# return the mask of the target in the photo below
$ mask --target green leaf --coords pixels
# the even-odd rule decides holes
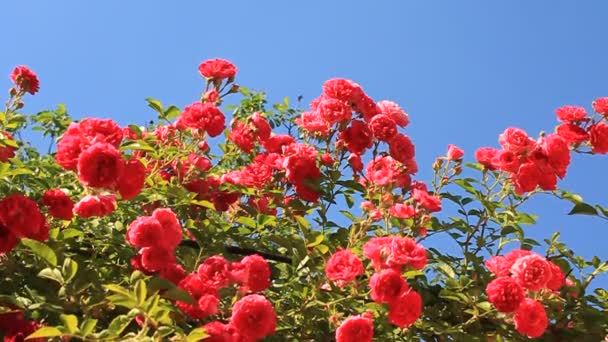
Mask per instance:
[[[37,338],[42,338],[55,337],[63,335],[63,333],[58,329],[54,327],[50,327],[46,326],[48,327],[43,327],[37,330],[33,333],[26,337],[26,340]]]
[[[67,330],[70,334],[75,334],[78,330],[78,320],[76,316],[75,315],[71,315],[61,314],[60,317],[61,322],[62,321],[63,325]]]
[[[234,220],[238,223],[242,224],[251,228],[256,228],[256,221],[253,219],[249,217],[245,216],[241,216]]]
[[[51,269],[52,268],[45,268],[38,273],[38,277],[50,279],[55,281],[59,283],[59,284],[63,284],[64,282],[63,276],[59,270],[55,268]]]
[[[55,266],[57,265],[57,257],[53,250],[45,244],[36,240],[31,239],[27,238],[23,238],[21,241],[22,244],[27,247],[31,250],[37,255],[47,261],[50,265]]]
[[[171,120],[175,118],[181,114],[181,112],[179,108],[175,106],[170,106],[165,112],[165,119],[167,120]]]
[[[193,304],[194,303],[194,299],[190,296],[188,292],[185,291],[178,288],[173,288],[168,290],[164,293],[161,295],[165,298],[167,298],[184,302],[189,304]]]
[[[197,342],[202,340],[208,337],[209,336],[206,332],[204,328],[197,328],[195,329],[194,329],[188,334],[187,339],[188,342]]]
[[[142,136],[142,132],[139,126],[132,124],[127,126],[129,127],[128,128],[135,133],[138,138],[141,138]]]
[[[156,111],[160,114],[162,115],[163,113],[163,106],[161,102],[157,100],[150,97],[149,97],[145,99],[148,103],[148,106]]]
[[[115,318],[112,321],[108,327],[108,331],[114,336],[119,336],[126,328],[131,322],[133,318],[126,315],[120,315]]]
[[[107,285],[103,285],[103,287],[110,291],[127,296],[132,296],[132,294],[125,288],[119,285],[113,284],[105,284]]]
[[[307,247],[314,247],[318,245],[322,242],[323,242],[324,238],[323,234],[320,233],[315,236],[314,241],[313,241],[308,244],[307,243]]]
[[[573,215],[577,214],[582,215],[588,215],[597,216],[598,214],[597,209],[592,206],[586,203],[582,202],[581,203],[577,203],[571,210],[568,214],[569,215]]]
[[[62,271],[63,276],[66,282],[69,282],[76,274],[78,269],[78,265],[75,261],[70,258],[66,258],[63,264]]]
[[[81,236],[85,234],[80,230],[72,228],[66,228],[68,229],[61,230],[58,235],[57,240],[65,240]]]
[[[93,332],[97,324],[97,319],[85,319],[87,320],[83,321],[80,327],[81,334],[85,337]]]
[[[144,280],[138,280],[135,285],[135,293],[137,301],[137,305],[140,306],[145,302],[147,295],[147,288]]]

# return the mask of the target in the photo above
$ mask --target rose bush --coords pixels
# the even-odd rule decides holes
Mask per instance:
[[[483,147],[475,152],[475,162],[465,163],[466,152],[451,144],[432,166],[434,178],[427,183],[414,179],[418,169],[415,144],[405,133],[411,117],[397,104],[389,100],[375,101],[355,81],[333,78],[323,84],[322,93],[303,111],[291,108],[287,100],[269,107],[264,95],[235,84],[238,69],[229,61],[216,59],[203,62],[198,70],[206,82],[200,98],[181,110],[150,98],[146,100],[158,117],[147,126],[120,126],[111,119],[93,118],[72,121],[64,105],[32,115],[22,114],[25,96],[39,92],[40,82],[32,70],[19,65],[9,77],[15,83],[0,119],[0,266],[2,284],[0,296],[0,330],[6,341],[43,340],[308,341],[506,341],[540,338],[548,341],[603,340],[608,330],[608,291],[589,284],[602,272],[608,272],[608,263],[596,257],[585,261],[559,240],[559,232],[539,243],[525,235],[537,218],[523,209],[531,198],[545,193],[573,203],[571,214],[587,214],[608,220],[608,208],[583,202],[581,196],[558,189],[559,180],[566,176],[572,153],[608,154],[608,97],[595,100],[592,115],[583,107],[566,106],[558,109],[556,131],[534,138],[522,129],[509,127],[497,138],[501,148]],[[23,130],[39,131],[52,142],[47,154],[20,138]],[[460,246],[460,253],[452,256],[434,245],[432,236],[446,236]],[[240,94],[240,101],[223,107],[226,96]]]

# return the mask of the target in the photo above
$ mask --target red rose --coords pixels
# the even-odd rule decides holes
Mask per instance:
[[[359,85],[351,80],[335,78],[325,81],[323,85],[323,91],[325,96],[342,101],[347,102],[357,102],[363,95],[363,91]]]
[[[245,257],[238,262],[235,262],[230,265],[230,276],[232,280],[240,285],[240,290],[242,293],[251,292],[259,292],[267,289],[270,285],[271,270],[268,264],[264,258],[258,255],[250,255]]]
[[[372,133],[367,124],[362,121],[358,120],[353,120],[350,125],[344,131],[340,132],[339,137],[339,142],[345,147],[352,153],[362,154],[365,150],[373,145],[373,137]]]
[[[295,123],[302,128],[312,134],[318,133],[322,136],[328,135],[329,131],[329,124],[323,118],[318,111],[305,111],[299,117],[295,119]]]
[[[255,128],[256,137],[261,141],[265,141],[270,137],[271,133],[271,127],[268,121],[258,112],[254,112],[250,118],[251,122]]]
[[[367,317],[356,315],[358,316],[352,316],[343,321],[336,331],[336,342],[372,342],[374,334],[373,321]]]
[[[1,222],[0,224],[0,255],[3,254],[10,252],[19,242],[19,239],[8,229]]]
[[[500,150],[496,152],[494,159],[491,162],[492,165],[503,171],[513,173],[517,173],[521,164],[521,160],[514,152],[506,150]]]
[[[375,237],[369,240],[363,247],[363,252],[364,256],[371,260],[373,266],[376,270],[389,268],[388,262],[387,262],[391,252],[391,247],[392,241],[397,237],[389,236],[383,237]]]
[[[182,266],[176,263],[170,263],[164,265],[159,272],[160,277],[168,280],[174,283],[174,284],[178,284],[186,276],[185,271]]]
[[[198,299],[197,303],[198,307],[202,313],[203,318],[213,315],[217,314],[218,312],[219,299],[216,295],[210,294],[205,294]]]
[[[330,257],[326,264],[325,271],[328,278],[329,279],[336,282],[339,287],[343,287],[348,283],[353,281],[358,276],[364,273],[363,264],[359,258],[349,250],[339,250]]]
[[[396,162],[393,158],[385,156],[377,156],[374,160],[370,161],[366,167],[366,179],[378,186],[383,186],[388,185],[394,182],[399,173],[398,167]]]
[[[362,160],[361,159],[360,155],[355,153],[351,153],[348,158],[348,162],[351,167],[353,170],[353,172],[358,173],[362,172],[363,168]]]
[[[389,304],[396,300],[402,293],[409,290],[409,287],[400,272],[393,269],[387,269],[375,274],[371,277],[369,284],[371,291],[370,295],[373,300],[378,303],[385,303]]]
[[[547,162],[557,176],[563,179],[564,178],[571,159],[570,152],[568,144],[564,138],[557,134],[549,134],[541,139],[541,147],[544,153],[547,157]]]
[[[565,106],[558,108],[555,112],[559,121],[568,123],[582,120],[586,117],[587,113],[583,107],[571,106]]]
[[[537,291],[545,287],[552,277],[552,272],[548,261],[543,257],[537,254],[532,254],[530,255],[524,256],[516,260],[511,267],[511,272],[514,279],[525,288],[531,291]]]
[[[97,217],[102,217],[110,214],[114,211],[115,207],[115,195],[106,195],[94,196],[88,195],[83,198],[75,205],[74,209],[74,213],[78,216],[82,218]]]
[[[441,200],[438,196],[431,195],[427,192],[423,190],[417,189],[412,189],[412,198],[417,201],[420,205],[426,209],[431,212],[436,212],[441,210]]]
[[[124,137],[123,131],[117,123],[110,119],[105,119],[105,120],[94,118],[87,118],[78,123],[78,130],[81,140],[83,149],[95,143],[107,143],[112,145],[117,148],[119,147]]]
[[[388,256],[387,261],[388,265],[399,269],[403,266],[409,266],[415,269],[422,269],[426,266],[427,258],[426,250],[412,239],[407,237],[394,237],[390,244],[390,253]]]
[[[608,97],[602,97],[604,98],[599,98],[594,101],[593,104],[594,111],[600,114],[605,116],[608,115]]]
[[[0,162],[7,162],[9,159],[14,157],[16,148],[11,146],[3,145],[4,146],[0,146]],[[9,140],[14,141],[13,136],[9,133],[5,131],[0,133],[4,137],[0,140],[6,139],[4,140]]]
[[[604,154],[608,153],[608,126],[605,122],[600,122],[593,125],[589,130],[590,142],[592,146],[592,152],[599,154]]]
[[[239,334],[255,340],[261,339],[267,336],[274,334],[276,327],[276,315],[271,303],[263,296],[254,294],[243,297],[234,304],[232,308],[232,314],[230,322],[236,329]]]
[[[514,318],[516,330],[521,334],[533,338],[539,337],[543,335],[549,323],[547,315],[544,306],[537,301],[526,297],[519,307],[515,312]]]
[[[48,227],[46,225],[46,220],[44,216],[41,212],[37,204],[32,199],[20,194],[12,194],[0,200],[0,230],[8,230],[13,235],[19,238],[24,237],[36,239],[43,238]],[[7,233],[1,234],[6,236]]]
[[[234,143],[241,150],[246,153],[251,153],[254,147],[255,137],[253,130],[247,126],[247,124],[243,122],[237,122],[228,135],[228,139]]]
[[[68,135],[66,132],[59,141],[57,145],[57,152],[55,156],[56,161],[60,165],[65,169],[75,171],[77,170],[78,158],[81,152],[81,141],[79,136],[73,135]]]
[[[546,287],[550,289],[551,290],[556,291],[560,290],[565,283],[565,275],[564,273],[558,265],[552,262],[549,262],[549,264],[551,272],[551,276],[548,281]]]
[[[516,280],[509,277],[499,277],[488,284],[486,288],[486,292],[488,296],[488,301],[494,305],[498,311],[507,313],[515,311],[523,301],[525,296],[525,291],[518,283]]]
[[[126,239],[129,244],[137,248],[156,246],[164,237],[164,229],[158,220],[150,216],[146,216],[142,217],[139,217],[128,226],[126,235]]]
[[[483,147],[478,149],[475,153],[475,157],[477,161],[489,170],[494,170],[498,167],[494,164],[494,159],[495,157],[498,152],[496,149],[488,147]]]
[[[107,143],[95,143],[81,153],[78,159],[78,174],[80,181],[85,185],[100,188],[107,188],[112,189],[122,174],[124,167],[124,161],[121,156],[119,151],[112,145]]]
[[[416,211],[415,208],[409,205],[399,203],[392,206],[389,211],[390,215],[394,217],[401,218],[405,219],[414,217],[416,215]]]
[[[183,130],[190,128],[196,130],[205,131],[212,137],[219,136],[225,128],[225,118],[223,114],[215,104],[211,103],[206,103],[196,102],[186,107],[185,107],[183,112],[176,122],[175,124],[178,129]]]
[[[69,197],[66,193],[59,189],[52,189],[46,191],[43,195],[42,200],[43,204],[48,207],[49,212],[53,217],[64,220],[71,220],[73,216],[74,201]]]
[[[237,332],[235,328],[230,324],[225,324],[218,321],[214,321],[206,324],[202,327],[205,331],[208,336],[205,340],[207,342],[236,342],[240,341],[240,336]]]
[[[589,136],[586,131],[582,128],[573,124],[565,123],[558,126],[556,130],[556,133],[566,140],[569,145],[572,145],[582,143],[588,140]]]
[[[531,191],[535,190],[539,184],[540,180],[543,175],[537,166],[532,162],[526,162],[519,167],[518,173],[513,175],[511,178],[511,180],[515,188],[515,192],[520,195]]]
[[[365,122],[369,122],[373,117],[381,112],[380,108],[375,102],[372,98],[364,94],[363,94],[360,99],[356,100],[354,104],[355,110],[359,113],[363,115]]]
[[[397,133],[397,126],[394,120],[388,116],[384,114],[380,114],[373,117],[369,122],[369,126],[375,138],[379,140],[389,142]]]
[[[162,248],[156,247],[146,247],[139,250],[139,254],[141,255],[141,264],[147,271],[151,272],[155,272],[160,270],[168,264],[174,264],[176,261],[175,257],[172,252]]]
[[[29,93],[33,95],[34,94],[39,91],[39,81],[36,74],[26,66],[17,66],[12,72],[10,77],[13,82],[16,85],[24,91]]]
[[[388,141],[389,147],[389,153],[391,157],[400,162],[404,164],[408,163],[408,161],[414,158],[415,154],[415,147],[410,138],[404,134],[398,133]]]
[[[416,291],[410,290],[404,292],[389,305],[389,312],[388,316],[389,322],[398,326],[398,327],[405,328],[410,326],[416,322],[422,313],[422,298]]]
[[[208,258],[198,267],[197,273],[199,277],[207,286],[212,288],[219,289],[228,286],[230,283],[230,265],[226,259],[221,256],[216,255]]]
[[[217,103],[220,98],[219,95],[218,91],[215,89],[208,90],[210,91],[205,92],[203,96],[204,102]]]
[[[461,160],[464,155],[464,151],[456,145],[450,144],[448,146],[447,154],[447,158],[450,160]]]
[[[219,79],[231,78],[235,77],[238,69],[230,62],[226,60],[217,58],[219,59],[212,59],[202,62],[199,66],[199,71],[202,76],[206,78],[213,79]]]
[[[349,105],[343,101],[331,98],[326,98],[320,102],[316,110],[323,119],[330,125],[349,120],[352,115],[352,111]]]
[[[146,177],[146,170],[143,164],[137,159],[133,158],[126,162],[125,161],[124,169],[117,183],[117,189],[121,195],[122,199],[126,200],[134,198],[140,193],[144,185]]]
[[[274,135],[270,136],[267,140],[262,143],[265,149],[272,153],[282,153],[282,148],[295,142],[294,138],[288,135]]]
[[[385,100],[377,103],[377,105],[381,113],[391,118],[395,123],[401,127],[406,127],[409,123],[409,118],[407,113],[401,109],[397,103],[391,101]]]
[[[530,149],[534,147],[535,143],[527,134],[526,132],[518,128],[507,128],[499,137],[499,142],[503,147],[505,149],[513,152],[517,154],[527,153]]]

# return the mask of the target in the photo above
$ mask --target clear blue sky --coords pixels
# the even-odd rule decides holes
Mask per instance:
[[[238,83],[268,92],[273,100],[303,95],[306,103],[320,93],[322,81],[334,77],[352,78],[377,100],[390,99],[401,104],[410,114],[411,124],[406,131],[416,142],[421,179],[429,181],[431,160],[444,153],[447,143],[454,143],[464,148],[470,160],[476,147],[497,145],[497,136],[508,126],[522,127],[535,137],[540,130],[552,131],[556,123],[554,109],[562,105],[585,105],[588,109],[593,98],[608,95],[608,53],[606,17],[608,2],[602,1],[277,1],[61,1],[3,1],[0,7],[3,19],[3,46],[0,61],[0,89],[10,87],[8,76],[15,65],[24,63],[37,72],[41,80],[41,92],[34,97],[28,97],[27,111],[34,113],[64,102],[74,117],[96,116],[113,118],[122,124],[144,122],[154,115],[143,100],[150,96],[181,107],[196,100],[204,86],[196,68],[203,59],[221,57],[233,61],[239,68]],[[557,229],[574,250],[586,257],[597,255],[607,259],[608,225],[600,220],[581,216],[567,217],[569,204],[542,198],[531,208],[542,215],[539,225],[527,228],[534,238],[548,237]],[[560,186],[582,194],[588,202],[608,205],[606,175],[608,156],[575,156],[567,178]]]

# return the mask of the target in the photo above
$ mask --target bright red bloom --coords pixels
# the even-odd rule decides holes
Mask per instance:
[[[73,216],[74,201],[64,192],[60,189],[52,189],[48,190],[43,194],[42,199],[43,204],[48,207],[49,212],[53,217],[64,220],[71,220]]]
[[[367,180],[368,180],[376,185],[381,186],[388,185],[394,182],[399,173],[397,163],[392,157],[386,156],[377,156],[374,160],[370,161],[366,167],[366,176]]]
[[[373,117],[369,122],[369,126],[375,138],[382,141],[390,141],[397,133],[397,126],[394,120],[388,116],[384,114],[378,114]]]
[[[254,112],[250,118],[251,122],[255,128],[255,133],[257,138],[261,141],[265,141],[270,137],[271,133],[271,127],[268,121],[258,112]]]
[[[400,162],[404,164],[408,163],[408,161],[414,158],[415,154],[415,147],[413,143],[409,137],[401,133],[397,133],[388,141],[389,147],[389,153],[391,157]]]
[[[339,250],[330,257],[326,264],[325,271],[328,278],[329,279],[336,282],[339,287],[343,287],[348,283],[353,281],[358,276],[364,273],[364,269],[363,264],[357,256],[349,250]]]
[[[508,277],[499,277],[488,284],[486,288],[486,292],[488,296],[488,301],[494,305],[499,312],[512,312],[516,310],[525,298],[525,292],[523,288],[515,279]]]
[[[500,150],[496,152],[494,159],[491,162],[492,165],[503,171],[513,173],[517,173],[521,164],[521,161],[518,155],[511,151],[504,150]]]
[[[0,329],[2,332],[4,337],[3,341],[8,342],[21,342],[25,341],[25,338],[43,326],[35,321],[25,319],[22,311],[13,311],[0,314]],[[39,342],[47,341],[47,338],[33,338],[26,341]]]
[[[588,140],[589,136],[587,132],[582,128],[573,124],[565,123],[560,125],[556,129],[556,133],[560,136],[565,139],[568,144],[571,145],[582,143]]]
[[[559,121],[569,123],[582,120],[586,117],[587,114],[585,109],[583,107],[571,106],[565,106],[558,108],[555,112],[557,116]]]
[[[604,98],[599,98],[594,101],[592,105],[595,111],[596,112],[600,114],[605,116],[608,115],[608,97],[602,97]]]
[[[119,151],[112,145],[107,143],[95,143],[81,153],[78,159],[78,174],[80,181],[85,185],[100,188],[107,188],[112,189],[123,173],[124,165],[124,161],[121,156]]]
[[[102,217],[110,214],[114,211],[116,202],[114,195],[104,195],[94,196],[88,195],[83,198],[75,205],[74,209],[74,213],[78,216],[82,218],[97,217]]]
[[[289,135],[285,135],[281,134],[282,135],[274,135],[270,136],[267,140],[262,143],[264,147],[269,151],[267,152],[276,153],[282,153],[283,146],[287,146],[293,143],[295,143],[295,139]]]
[[[412,198],[417,201],[420,205],[426,209],[431,212],[436,212],[441,210],[441,199],[437,196],[431,195],[427,192],[423,190],[419,189],[412,189]]]
[[[608,126],[605,122],[600,122],[593,125],[589,130],[590,142],[592,146],[592,152],[599,154],[604,154],[608,153]]]
[[[200,279],[209,287],[219,289],[228,286],[230,283],[230,263],[222,256],[215,255],[208,258],[198,267],[197,272]]]
[[[397,237],[389,236],[383,237],[374,237],[364,244],[363,248],[363,252],[364,256],[370,259],[373,266],[376,270],[381,269],[390,268],[387,262],[391,252],[391,247],[392,241]]]
[[[388,265],[399,269],[404,266],[408,266],[417,269],[422,269],[426,266],[427,258],[426,250],[421,245],[416,243],[413,239],[406,237],[394,237],[390,244],[390,253],[388,256],[387,261]]]
[[[515,188],[515,192],[520,195],[531,191],[535,190],[539,184],[540,180],[543,175],[540,169],[532,162],[526,162],[520,166],[518,173],[512,175],[511,180]]]
[[[549,264],[551,272],[551,276],[548,282],[547,283],[546,287],[550,289],[550,290],[557,291],[561,289],[565,283],[565,275],[564,273],[558,265],[554,263],[549,261]]]
[[[526,153],[532,148],[534,147],[535,143],[527,134],[526,132],[521,129],[517,128],[507,128],[499,137],[499,142],[503,147],[505,149],[513,152],[517,154]]]
[[[164,265],[159,271],[159,276],[172,282],[177,285],[181,280],[185,278],[186,274],[182,266],[177,263],[169,263]]]
[[[529,298],[526,298],[515,312],[514,318],[516,330],[521,334],[533,338],[539,337],[543,335],[549,323],[545,308],[540,302]]]
[[[450,160],[460,160],[464,156],[464,152],[462,149],[455,145],[451,144],[448,145],[447,154],[447,158]]]
[[[379,107],[372,98],[364,94],[360,99],[355,102],[355,110],[363,115],[365,121],[369,123],[373,117],[381,112]]]
[[[203,328],[208,336],[204,341],[209,342],[240,342],[240,337],[235,328],[230,324],[225,324],[218,321],[214,321],[204,325]]]
[[[7,162],[9,159],[14,157],[16,148],[11,146],[0,146],[0,162]],[[4,139],[10,140],[14,140],[12,135],[5,131],[0,133],[4,136]]]
[[[549,134],[541,139],[540,140],[540,145],[547,158],[547,162],[552,169],[553,173],[562,179],[564,178],[571,159],[570,152],[567,141],[558,134]]]
[[[373,321],[367,317],[358,315],[356,316],[352,316],[343,321],[336,331],[336,342],[372,342],[374,334]]]
[[[114,121],[110,119],[86,118],[77,124],[78,126],[78,132],[81,139],[83,151],[89,146],[96,143],[107,143],[112,145],[117,148],[119,147],[124,137],[123,129]]]
[[[543,257],[537,254],[529,254],[531,255],[524,256],[516,260],[511,267],[511,272],[514,279],[525,288],[532,291],[537,291],[546,287],[547,283],[551,280],[552,274],[551,268],[548,261]]]
[[[483,147],[478,149],[475,153],[475,157],[478,162],[484,166],[489,170],[495,170],[497,167],[494,162],[494,159],[498,152],[496,149],[488,147]]]
[[[190,164],[191,164],[197,169],[202,172],[205,172],[209,170],[212,166],[211,161],[207,158],[203,156],[198,155],[194,153],[190,153],[188,156],[188,160]]]
[[[409,205],[399,203],[392,206],[389,211],[390,215],[394,217],[401,218],[405,219],[414,217],[416,215],[416,211],[415,208]]]
[[[381,113],[391,118],[398,126],[403,127],[407,126],[409,123],[409,118],[407,113],[402,109],[400,107],[397,103],[388,100],[384,100],[377,103],[377,105]]]
[[[295,123],[302,128],[310,133],[314,134],[317,133],[323,136],[329,134],[329,125],[320,114],[320,112],[316,111],[305,111],[299,117],[295,119]]]
[[[367,124],[362,121],[358,120],[353,120],[349,126],[339,134],[339,142],[345,147],[352,153],[361,154],[368,148],[370,148],[373,144],[373,137],[372,133]]]
[[[355,153],[351,153],[348,158],[348,162],[351,167],[355,173],[362,172],[363,168],[362,160],[361,159],[360,155]]]
[[[213,79],[222,79],[235,77],[238,70],[235,65],[228,61],[223,59],[213,59],[207,60],[203,62],[199,65],[199,71],[202,76],[206,78]]]
[[[258,340],[270,335],[274,334],[276,327],[276,315],[271,303],[263,296],[255,294],[243,297],[235,303],[232,309],[231,324],[235,327],[239,334],[253,340]]]
[[[19,239],[6,227],[0,223],[0,255],[10,252],[19,242]]]
[[[162,248],[156,247],[146,247],[139,250],[139,254],[141,255],[141,264],[147,271],[152,272],[160,271],[162,269],[168,264],[174,264],[176,261],[175,257],[172,252]]]
[[[335,78],[325,81],[323,85],[323,89],[324,95],[330,98],[335,99],[346,102],[357,102],[363,95],[363,91],[359,85],[351,80]]]
[[[230,266],[230,276],[232,280],[240,285],[240,290],[242,293],[251,292],[259,292],[267,289],[270,285],[271,270],[268,264],[264,258],[258,255],[250,255],[245,257],[238,262],[233,262]]]
[[[121,195],[122,199],[126,200],[134,198],[140,193],[144,185],[146,177],[146,169],[140,160],[134,158],[125,162],[124,168],[122,174],[119,178],[117,184],[117,189]]]
[[[343,101],[331,98],[326,98],[320,102],[317,108],[317,111],[322,118],[330,125],[349,120],[352,115],[352,111],[349,105]]]
[[[39,81],[37,75],[31,70],[25,66],[16,66],[12,73],[10,77],[13,82],[20,88],[24,91],[29,93],[33,95],[39,91]]]
[[[225,116],[214,103],[206,103],[196,102],[184,108],[182,115],[178,119],[175,124],[178,129],[183,130],[188,128],[196,130],[205,131],[212,137],[217,136],[222,133],[225,128]]]
[[[237,122],[229,133],[228,138],[231,141],[245,153],[251,153],[254,147],[255,140],[255,136],[253,130],[247,126],[247,124],[243,122]]]
[[[12,194],[0,200],[0,231],[8,230],[11,233],[9,234],[19,238],[24,237],[38,239],[45,236],[45,231],[49,229],[46,225],[46,220],[35,201],[21,194]],[[12,241],[9,237],[8,242]],[[4,236],[9,233],[3,233]]]
[[[371,291],[370,295],[373,300],[378,303],[385,303],[389,304],[396,300],[402,293],[409,290],[409,287],[400,272],[393,269],[387,269],[375,274],[371,277],[369,284]]]
[[[415,323],[422,313],[422,298],[416,291],[410,290],[404,292],[389,305],[389,311],[388,318],[391,323],[403,328],[408,327]]]
[[[205,294],[198,299],[197,303],[198,307],[202,313],[202,317],[206,317],[214,315],[218,313],[219,297],[213,294]]]

